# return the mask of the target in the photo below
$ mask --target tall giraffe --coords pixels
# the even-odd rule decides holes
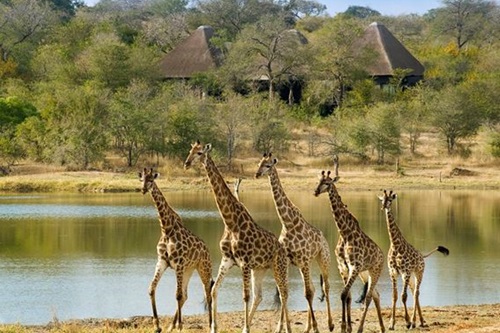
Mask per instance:
[[[275,235],[256,224],[244,205],[234,196],[214,162],[209,154],[212,148],[211,143],[203,146],[199,141],[193,144],[184,165],[185,169],[189,168],[195,160],[199,160],[205,169],[212,188],[217,206],[226,227],[220,243],[222,257],[215,283],[212,289],[213,311],[211,332],[215,333],[217,329],[216,315],[217,311],[217,292],[227,272],[232,266],[237,265],[242,270],[243,280],[244,322],[243,333],[249,333],[252,319],[258,306],[262,299],[262,281],[265,273],[269,268],[273,269],[279,293],[281,305],[280,318],[275,332],[281,332],[284,320],[286,333],[291,332],[287,306],[288,292],[288,261],[285,250]],[[249,309],[250,293],[250,283],[252,284],[253,298],[251,309]]]
[[[307,222],[297,207],[288,198],[282,186],[276,167],[278,160],[270,153],[264,155],[259,164],[255,177],[258,178],[264,175],[268,176],[270,183],[276,208],[282,225],[282,228],[279,240],[286,250],[291,263],[299,268],[304,282],[304,291],[305,297],[308,303],[308,321],[305,332],[309,332],[312,324],[313,332],[318,332],[317,322],[314,315],[313,307],[314,287],[311,281],[310,273],[311,261],[316,260],[321,271],[321,276],[323,296],[326,298],[326,308],[328,316],[328,326],[330,331],[333,331],[334,327],[330,309],[329,290],[329,282],[330,252],[328,242],[321,231]]]
[[[331,172],[322,171],[319,183],[314,193],[316,197],[323,193],[328,193],[332,211],[337,228],[339,232],[339,242],[337,245],[336,253],[338,256],[339,269],[345,285],[341,293],[342,309],[342,313],[341,332],[352,332],[351,309],[351,295],[350,290],[357,276],[361,278],[365,284],[366,295],[364,301],[364,310],[360,322],[358,333],[363,331],[364,324],[368,309],[372,299],[372,297],[376,307],[381,333],[385,331],[381,312],[380,301],[380,297],[375,287],[382,271],[384,258],[383,253],[379,246],[361,230],[359,223],[355,216],[347,209],[336,189],[335,184],[338,180],[338,159],[334,159],[336,176],[333,180],[330,176]]]
[[[425,322],[423,318],[419,300],[420,288],[424,272],[425,264],[424,259],[438,250],[445,255],[449,255],[449,250],[443,246],[439,246],[429,253],[424,255],[413,247],[404,237],[395,220],[392,210],[392,202],[398,197],[392,190],[388,193],[384,189],[383,196],[378,196],[382,204],[382,208],[385,212],[388,231],[391,244],[388,253],[388,262],[389,272],[392,283],[392,309],[389,329],[393,331],[395,324],[396,303],[398,298],[397,291],[397,278],[400,273],[403,283],[403,288],[401,296],[404,308],[406,324],[407,328],[415,328],[417,311],[419,316],[421,326],[425,326]],[[406,303],[407,299],[407,289],[410,284],[414,299],[414,306],[411,321],[409,316]],[[412,285],[411,276],[414,276],[414,284]]]
[[[167,331],[177,328],[182,331],[181,309],[188,297],[187,292],[188,284],[193,272],[197,270],[204,287],[205,298],[208,308],[209,327],[212,323],[212,305],[211,288],[213,284],[212,275],[212,264],[208,248],[204,242],[184,226],[180,216],[170,207],[155,181],[158,176],[151,168],[148,172],[146,168],[139,175],[143,185],[141,190],[142,194],[149,192],[157,208],[161,230],[161,236],[157,246],[158,259],[153,280],[151,282],[149,289],[153,313],[153,319],[157,333],[161,332],[156,305],[155,294],[156,288],[165,270],[169,267],[175,271],[177,283],[176,295],[177,307],[172,323]]]

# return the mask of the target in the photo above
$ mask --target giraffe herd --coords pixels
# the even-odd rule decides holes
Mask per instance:
[[[264,154],[254,177],[268,176],[276,209],[282,226],[279,238],[256,223],[236,194],[231,191],[210,155],[212,144],[203,145],[198,141],[192,145],[184,164],[186,170],[198,161],[204,168],[212,188],[216,203],[224,224],[224,231],[219,244],[222,256],[216,279],[212,280],[212,265],[207,245],[184,226],[179,215],[171,208],[155,182],[158,174],[146,169],[138,174],[143,184],[141,193],[150,193],[158,211],[161,233],[157,248],[158,259],[154,276],[149,288],[155,328],[157,333],[161,332],[156,306],[155,291],[163,273],[169,267],[175,271],[177,283],[176,294],[177,308],[168,331],[175,329],[182,330],[181,308],[187,299],[187,287],[192,274],[196,269],[203,284],[208,313],[208,320],[211,333],[217,333],[217,299],[218,291],[226,274],[231,267],[238,266],[242,271],[244,312],[243,333],[250,332],[251,322],[262,299],[262,282],[266,271],[272,270],[276,284],[280,307],[280,313],[275,333],[292,331],[287,305],[288,295],[288,271],[290,263],[299,269],[303,279],[304,293],[308,306],[308,319],[304,333],[319,332],[313,307],[314,287],[311,278],[311,265],[314,260],[319,265],[322,294],[321,299],[325,299],[329,332],[335,330],[330,306],[329,289],[330,250],[328,242],[320,230],[306,221],[300,211],[288,198],[281,184],[276,167],[278,160],[270,153]],[[385,331],[381,310],[380,299],[376,286],[383,268],[384,258],[382,250],[370,237],[363,232],[356,218],[342,201],[335,184],[338,180],[338,159],[334,158],[335,175],[332,179],[330,171],[322,172],[314,195],[328,194],[334,221],[340,236],[335,251],[338,267],[344,286],[340,296],[342,303],[341,332],[352,332],[351,307],[351,288],[358,275],[364,283],[364,290],[361,301],[364,307],[357,332],[362,332],[369,305],[373,299],[377,313],[381,332]],[[388,254],[389,272],[393,288],[391,317],[389,329],[394,330],[397,295],[397,277],[401,274],[403,281],[403,291],[401,296],[404,307],[407,328],[415,328],[417,312],[422,326],[426,326],[418,300],[424,269],[424,258],[437,251],[448,256],[449,252],[444,246],[439,246],[427,255],[422,254],[406,241],[396,223],[391,208],[392,201],[396,199],[396,193],[384,191],[380,198],[385,215],[391,244]],[[408,285],[412,291],[414,300],[413,313],[411,319],[406,305]],[[250,305],[250,287],[253,295]]]

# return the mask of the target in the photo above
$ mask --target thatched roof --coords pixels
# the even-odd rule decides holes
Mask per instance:
[[[209,26],[200,26],[185,40],[179,44],[176,48],[171,51],[161,60],[160,69],[164,78],[190,78],[193,74],[206,71],[218,67],[221,62],[221,51],[210,43],[210,40],[214,34],[214,30]]]
[[[377,76],[392,76],[395,69],[412,69],[408,76],[423,76],[425,70],[423,66],[383,24],[372,22],[369,26],[362,37],[356,45],[356,49],[361,49],[365,47],[369,47],[377,53],[376,57],[367,69],[370,75]]]

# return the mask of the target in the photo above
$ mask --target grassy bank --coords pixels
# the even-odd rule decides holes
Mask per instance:
[[[401,189],[500,189],[500,172],[496,166],[476,166],[468,168],[458,168],[447,165],[421,166],[402,166],[397,173],[394,167],[361,166],[357,165],[343,165],[340,174],[341,179],[338,186],[343,190],[378,190],[382,188]],[[137,177],[137,170],[130,170],[122,172],[85,171],[43,170],[38,170],[31,172],[19,168],[20,172],[15,170],[10,176],[0,177],[0,192],[16,193],[39,192],[128,192],[138,190],[140,184]],[[203,171],[197,167],[193,170],[185,171],[180,168],[159,167],[161,176],[158,181],[160,187],[169,190],[204,189],[210,188]],[[278,169],[284,186],[298,190],[311,190],[316,184],[317,176],[322,169],[327,169],[332,166],[299,166],[294,163],[280,163]],[[257,160],[239,166],[238,171],[224,172],[227,181],[232,182],[237,178],[243,178],[242,189],[268,189],[267,180],[253,180]]]

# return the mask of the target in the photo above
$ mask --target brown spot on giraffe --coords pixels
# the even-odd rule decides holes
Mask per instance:
[[[297,207],[288,198],[281,184],[276,166],[279,161],[270,154],[264,154],[259,164],[255,177],[258,178],[266,174],[269,179],[276,209],[282,225],[279,241],[283,245],[292,264],[298,267],[302,274],[304,286],[304,295],[308,303],[308,322],[304,332],[309,332],[312,328],[315,333],[319,331],[313,308],[314,287],[311,281],[310,272],[310,267],[314,259],[318,264],[321,272],[321,276],[323,296],[326,300],[326,307],[328,318],[328,326],[330,331],[333,331],[334,327],[330,306],[329,293],[329,282],[330,252],[327,240],[321,231],[307,222]]]
[[[192,145],[184,165],[185,169],[189,168],[194,161],[200,161],[205,169],[213,191],[216,203],[225,225],[225,229],[220,243],[221,247],[222,257],[217,278],[212,289],[213,313],[211,332],[215,333],[217,329],[216,315],[217,311],[217,293],[226,273],[233,265],[237,265],[242,270],[243,280],[243,299],[245,306],[243,333],[248,333],[252,319],[262,299],[262,281],[265,273],[269,268],[273,269],[274,276],[279,292],[281,304],[280,318],[275,332],[280,333],[284,324],[287,333],[291,331],[287,305],[288,295],[288,261],[285,250],[274,234],[255,223],[245,206],[233,195],[222,175],[209,154],[212,148],[210,144],[204,146],[198,141]],[[253,298],[251,309],[249,307],[250,283],[253,288]],[[257,241],[260,246],[256,247]]]
[[[166,268],[170,267],[175,271],[177,282],[177,289],[176,293],[177,305],[177,309],[174,316],[173,321],[168,330],[169,331],[175,328],[182,330],[182,323],[181,310],[183,305],[187,299],[187,289],[190,278],[194,270],[197,270],[204,287],[205,297],[209,311],[208,318],[210,327],[212,323],[212,314],[211,310],[212,304],[211,287],[213,283],[212,276],[212,264],[208,248],[204,242],[183,225],[180,217],[168,204],[165,198],[155,182],[158,174],[153,172],[153,169],[147,170],[145,169],[139,176],[143,184],[142,189],[143,194],[150,192],[152,198],[157,208],[161,230],[161,236],[157,246],[158,259],[154,276],[149,287],[149,293],[151,300],[154,324],[156,328],[156,332],[161,332],[156,305],[155,294],[156,288]]]

